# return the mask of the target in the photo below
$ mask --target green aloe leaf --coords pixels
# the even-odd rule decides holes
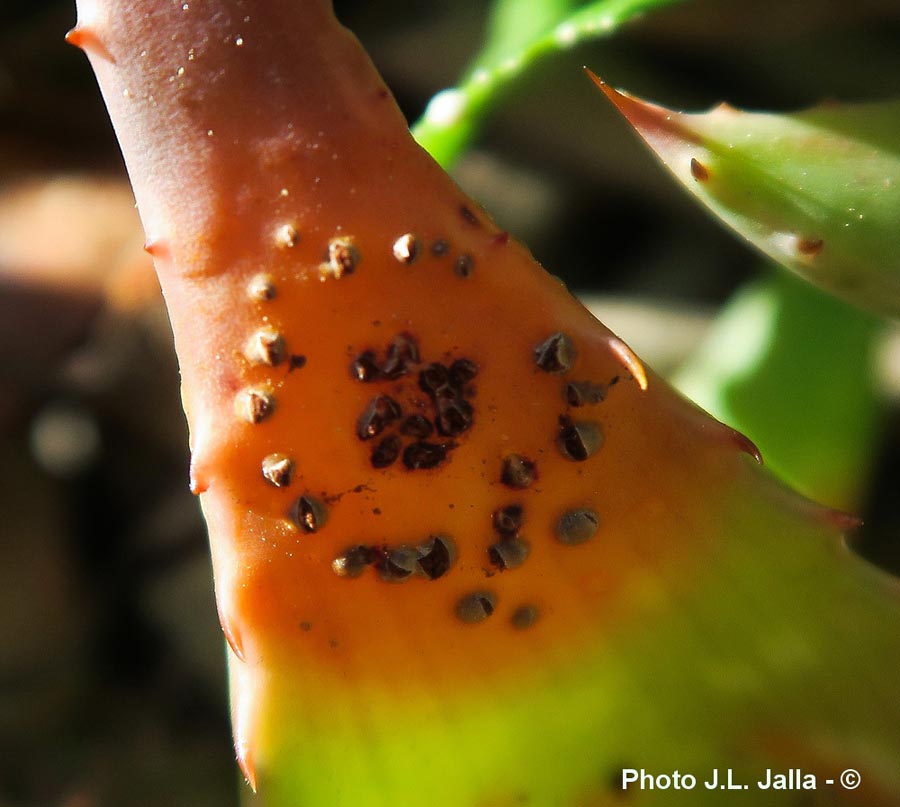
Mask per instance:
[[[481,122],[502,91],[544,55],[568,49],[584,41],[611,35],[622,26],[646,12],[672,5],[680,0],[602,0],[586,3],[581,0],[497,0],[492,9],[487,42],[465,73],[459,85],[434,95],[422,118],[412,128],[414,137],[441,165],[449,166],[457,159],[471,141]]]
[[[716,417],[744,432],[758,445],[769,468],[804,495],[834,507],[854,510],[862,504],[884,418],[884,406],[873,367],[876,348],[884,329],[881,320],[820,291],[782,271],[771,271],[768,275],[741,288],[721,313],[699,352],[672,379],[678,388]]]
[[[770,257],[821,287],[864,307],[896,316],[900,313],[900,170],[900,102],[824,106],[791,115],[743,112],[724,105],[702,114],[679,113],[618,92],[594,77],[595,81],[677,179],[712,212]]]

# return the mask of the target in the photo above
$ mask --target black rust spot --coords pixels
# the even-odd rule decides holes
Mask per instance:
[[[402,411],[398,403],[388,395],[379,395],[371,400],[357,420],[356,433],[360,440],[368,440],[380,435],[386,427],[402,417]]]
[[[262,460],[261,467],[262,475],[268,482],[276,487],[286,487],[290,485],[292,479],[294,466],[292,460],[284,454],[273,453],[268,455]]]
[[[600,519],[597,513],[589,508],[577,508],[564,513],[557,522],[555,529],[556,538],[562,543],[568,545],[578,545],[591,539],[598,532]]]
[[[368,383],[376,380],[379,376],[381,372],[374,351],[368,350],[358,355],[351,364],[351,375],[357,380],[361,382]]]
[[[524,630],[529,628],[535,624],[540,616],[539,609],[533,605],[522,605],[517,608],[512,615],[511,620],[512,627],[517,630]]]
[[[391,380],[395,380],[408,373],[412,365],[419,364],[419,351],[418,344],[412,336],[406,333],[397,335],[389,346],[385,362],[381,369],[383,376]]]
[[[510,454],[503,458],[501,470],[501,482],[508,487],[515,489],[526,489],[532,485],[538,476],[536,464],[532,460],[517,454]]]
[[[449,253],[450,247],[449,243],[443,239],[438,239],[431,245],[431,252],[434,257],[442,257]]]
[[[375,554],[371,548],[366,546],[359,545],[350,548],[332,562],[332,569],[338,576],[354,578],[360,576],[368,565],[372,564],[376,558]]]
[[[517,537],[505,537],[488,547],[488,556],[492,565],[501,570],[515,569],[522,565],[530,554],[530,548],[527,542]]]
[[[411,470],[430,469],[435,467],[445,460],[448,450],[453,444],[438,444],[422,441],[417,441],[407,446],[403,452],[403,462],[406,467]]]
[[[573,407],[578,407],[597,404],[605,400],[607,390],[605,386],[597,383],[586,381],[574,381],[566,384],[564,388],[564,396],[567,403]]]
[[[296,502],[292,511],[292,519],[302,531],[309,534],[318,532],[324,525],[327,519],[327,510],[325,505],[313,496],[307,494],[300,497]]]
[[[448,572],[451,567],[455,556],[455,550],[451,540],[446,536],[436,535],[431,537],[427,543],[419,547],[419,566],[424,575],[432,580],[438,579]]]
[[[400,432],[405,436],[413,437],[419,440],[425,440],[433,433],[433,427],[431,423],[425,416],[414,414],[405,418],[400,426]]]
[[[523,508],[518,505],[510,505],[494,511],[492,514],[492,524],[495,531],[500,535],[506,537],[515,536],[521,528],[523,521]]]
[[[460,213],[464,221],[473,226],[480,226],[480,221],[470,208],[466,205],[460,205]]]
[[[537,366],[542,370],[549,373],[560,374],[567,372],[573,365],[575,358],[575,348],[570,338],[562,332],[558,332],[551,335],[534,349],[534,360]]]
[[[462,278],[467,278],[471,276],[474,268],[474,258],[468,254],[464,254],[458,257],[454,265],[454,271],[456,275]]]
[[[395,435],[389,435],[377,443],[371,452],[370,459],[373,468],[380,469],[388,467],[396,461],[400,453],[401,447],[401,440]]]
[[[588,421],[574,421],[566,416],[560,416],[560,427],[557,438],[557,445],[562,455],[573,461],[585,461],[599,450],[603,442],[603,433],[598,424]]]
[[[467,595],[458,601],[455,609],[457,617],[462,621],[468,623],[479,623],[491,616],[495,612],[496,602],[494,595],[489,592],[481,591]]]

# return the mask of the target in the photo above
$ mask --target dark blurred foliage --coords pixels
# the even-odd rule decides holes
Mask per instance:
[[[217,624],[203,522],[186,485],[188,457],[175,362],[159,297],[137,280],[140,231],[129,218],[115,244],[94,250],[84,283],[72,285],[31,268],[28,250],[10,253],[0,239],[0,634],[0,807],[235,806],[239,789],[229,734],[223,647]],[[655,165],[580,73],[583,62],[614,84],[676,107],[703,108],[722,100],[750,108],[792,109],[828,98],[851,100],[900,94],[900,8],[895,0],[707,0],[649,18],[610,41],[585,46],[549,60],[508,93],[487,125],[477,150],[457,167],[455,176],[550,268],[578,289],[667,300],[677,305],[718,303],[757,269],[759,259],[695,208]],[[0,196],[7,196],[23,181],[47,182],[59,174],[122,178],[121,161],[92,75],[82,54],[64,44],[62,36],[74,21],[73,2],[5,0],[0,35]],[[436,0],[425,6],[411,0],[338,0],[339,15],[366,43],[410,120],[419,115],[433,92],[454,82],[480,39],[488,4],[471,0]],[[869,512],[880,532],[863,533],[860,543],[883,562],[900,569],[900,552],[878,538],[900,528],[900,422],[893,418]],[[77,221],[39,232],[46,240],[77,237]]]

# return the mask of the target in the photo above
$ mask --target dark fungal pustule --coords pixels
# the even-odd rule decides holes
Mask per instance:
[[[418,548],[419,553],[418,564],[424,576],[431,580],[439,579],[448,572],[452,565],[455,557],[455,548],[449,537],[441,535],[430,536],[428,541]]]
[[[430,421],[424,416],[418,414],[414,414],[406,417],[401,424],[399,429],[401,434],[421,440],[427,439],[433,433],[433,427]]]
[[[406,333],[396,335],[388,348],[386,359],[381,369],[382,374],[386,379],[395,380],[407,374],[412,367],[419,363],[419,353],[418,344],[412,336]]]
[[[589,508],[578,508],[565,512],[558,520],[554,530],[557,540],[566,545],[578,545],[591,539],[598,532],[600,522],[599,515],[593,510]]]
[[[398,403],[388,395],[378,395],[370,401],[357,420],[356,433],[360,440],[368,440],[378,436],[383,432],[385,428],[402,417],[402,410]]]
[[[445,239],[438,239],[431,245],[431,252],[434,257],[442,257],[448,254],[450,250],[450,245]]]
[[[321,501],[306,493],[296,501],[291,513],[292,521],[304,532],[309,534],[318,532],[324,525],[327,519],[327,508]]]
[[[403,546],[384,550],[376,554],[380,555],[374,564],[382,580],[390,582],[402,582],[408,579],[418,571],[418,552],[412,547]]]
[[[491,517],[493,529],[501,536],[505,537],[509,537],[517,535],[523,523],[523,508],[519,505],[510,505],[498,509],[493,512]]]
[[[463,597],[457,602],[455,610],[457,617],[462,621],[468,623],[478,623],[483,621],[494,613],[496,606],[495,596],[491,592],[480,591],[469,594]]]
[[[438,402],[439,415],[436,419],[435,424],[439,433],[444,436],[453,437],[460,435],[471,427],[473,420],[473,408],[466,400],[442,400]]]
[[[530,545],[519,537],[505,537],[488,547],[488,557],[491,564],[501,570],[508,570],[517,568],[525,562],[530,553]]]
[[[306,366],[307,360],[306,356],[301,354],[291,354],[289,357],[288,368],[290,372],[297,369],[301,369]]]
[[[377,380],[380,375],[381,371],[374,351],[366,350],[359,354],[351,363],[350,370],[352,377],[361,382],[365,383],[369,383]]]
[[[566,416],[561,416],[559,421],[560,426],[557,438],[557,445],[562,455],[573,461],[585,461],[599,450],[603,442],[603,433],[598,423],[587,421],[574,421]]]
[[[470,359],[463,358],[457,360],[452,363],[449,369],[449,379],[452,386],[461,389],[475,378],[478,372],[478,365]]]
[[[242,419],[251,424],[258,424],[269,418],[273,414],[276,404],[275,399],[271,392],[265,389],[250,388],[241,391],[238,395],[235,402],[236,411]]]
[[[561,374],[570,370],[575,360],[575,348],[570,338],[562,332],[557,332],[550,336],[534,348],[534,361],[538,368],[548,373]]]
[[[531,460],[519,454],[510,454],[502,459],[500,480],[507,487],[520,490],[530,487],[538,477],[536,464]]]
[[[456,275],[462,278],[467,278],[471,276],[474,268],[474,258],[468,254],[463,254],[458,257],[454,264],[454,271]]]
[[[332,569],[338,576],[354,578],[360,576],[367,566],[371,565],[376,559],[376,555],[370,547],[359,545],[350,548],[336,558],[332,563]]]
[[[420,388],[428,394],[433,396],[448,386],[450,382],[450,377],[448,369],[443,364],[435,362],[428,365],[422,369],[419,373],[418,383]]]
[[[248,285],[247,291],[250,298],[258,302],[267,302],[273,300],[277,294],[277,289],[273,278],[270,275],[262,273],[255,276],[251,279]]]
[[[517,630],[524,630],[529,628],[535,624],[540,616],[540,611],[535,605],[521,605],[513,613],[510,620],[512,627]]]
[[[290,485],[293,474],[293,463],[291,459],[285,455],[277,453],[267,455],[262,461],[261,466],[262,475],[268,482],[276,487],[286,487]]]
[[[377,443],[373,448],[370,457],[370,461],[373,468],[382,469],[391,466],[399,457],[402,446],[399,436],[393,435],[388,435]]]
[[[579,407],[597,404],[605,400],[607,390],[607,386],[588,381],[574,381],[566,384],[564,388],[564,397],[568,405],[574,407]]]
[[[435,467],[446,459],[448,451],[453,444],[439,444],[422,441],[417,441],[407,446],[403,451],[403,463],[408,470],[427,470]]]

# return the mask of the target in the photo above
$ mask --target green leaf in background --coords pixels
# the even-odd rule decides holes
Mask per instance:
[[[458,87],[444,90],[433,97],[421,119],[412,128],[414,137],[444,167],[451,165],[470,143],[481,121],[502,90],[543,55],[570,48],[583,41],[608,35],[645,12],[671,5],[680,0],[600,0],[586,4],[581,0],[499,0],[493,5],[488,41],[470,66]]]
[[[792,115],[741,112],[722,104],[708,113],[690,114],[675,112],[616,91],[592,75],[599,86],[674,175],[696,196],[706,207],[767,255],[823,288],[867,308],[897,316],[900,307],[900,102],[825,106]]]
[[[746,434],[758,445],[769,468],[804,495],[834,507],[853,510],[860,506],[874,461],[884,413],[873,370],[874,349],[884,328],[879,320],[813,288],[780,270],[742,288],[724,309],[702,347],[673,380],[680,389],[709,412]]]

